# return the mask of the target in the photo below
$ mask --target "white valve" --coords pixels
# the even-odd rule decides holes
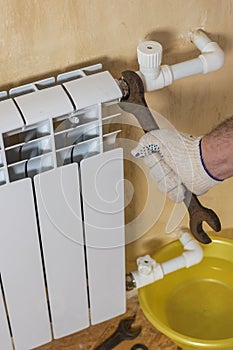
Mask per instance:
[[[154,77],[154,78],[158,76],[162,59],[162,47],[160,43],[159,42],[151,41],[144,41],[139,44],[137,48],[138,63],[139,63],[141,72],[146,74],[150,73],[155,76]]]
[[[139,257],[137,260],[138,270],[141,274],[148,275],[152,273],[156,265],[156,261],[149,256],[151,255],[146,255],[142,257]]]

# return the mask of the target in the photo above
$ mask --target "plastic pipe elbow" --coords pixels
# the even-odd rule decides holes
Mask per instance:
[[[194,265],[200,263],[203,258],[204,255],[202,247],[201,247],[197,241],[195,241],[189,233],[184,233],[180,238],[180,240],[183,245],[185,250],[182,254],[183,258],[184,256],[186,266],[187,268]]]
[[[215,71],[219,69],[223,66],[224,62],[225,56],[223,51],[216,42],[211,42],[206,45],[202,51],[202,54],[198,56],[202,62],[203,66],[203,72],[204,74],[208,73],[212,71]]]
[[[196,47],[201,51],[201,55],[200,53],[199,58],[200,59],[203,65],[203,73],[206,74],[206,73],[220,69],[223,65],[225,56],[223,51],[216,42],[211,41],[209,37],[201,30],[195,30],[197,31],[193,31],[190,35],[191,40]]]

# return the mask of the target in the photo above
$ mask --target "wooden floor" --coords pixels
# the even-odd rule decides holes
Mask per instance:
[[[59,340],[55,340],[41,347],[37,348],[37,350],[93,350],[112,334],[113,334],[120,320],[126,317],[132,316],[136,314],[135,322],[133,326],[141,326],[142,330],[139,336],[133,340],[123,342],[113,349],[120,350],[130,350],[134,344],[141,343],[147,346],[149,350],[177,350],[177,346],[168,338],[153,327],[145,317],[142,312],[139,305],[138,299],[136,293],[127,299],[127,312],[123,315],[95,326],[90,327],[85,330],[81,331],[70,336],[65,337]]]

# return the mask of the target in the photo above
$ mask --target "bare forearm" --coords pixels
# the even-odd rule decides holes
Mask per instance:
[[[221,124],[211,132],[203,137],[201,143],[202,157],[205,165],[209,173],[217,179],[222,180],[233,176],[233,116],[232,116]]]

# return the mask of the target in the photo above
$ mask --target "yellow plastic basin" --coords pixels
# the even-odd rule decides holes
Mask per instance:
[[[204,255],[202,262],[195,266],[189,268],[185,268],[167,275],[161,280],[138,290],[140,305],[145,315],[152,324],[159,330],[171,339],[184,350],[203,349],[209,349],[228,350],[233,349],[233,240],[219,238],[214,238],[212,243],[208,245],[203,245]],[[182,253],[183,249],[179,241],[175,241],[163,247],[153,255],[153,258],[160,262],[170,259]]]

